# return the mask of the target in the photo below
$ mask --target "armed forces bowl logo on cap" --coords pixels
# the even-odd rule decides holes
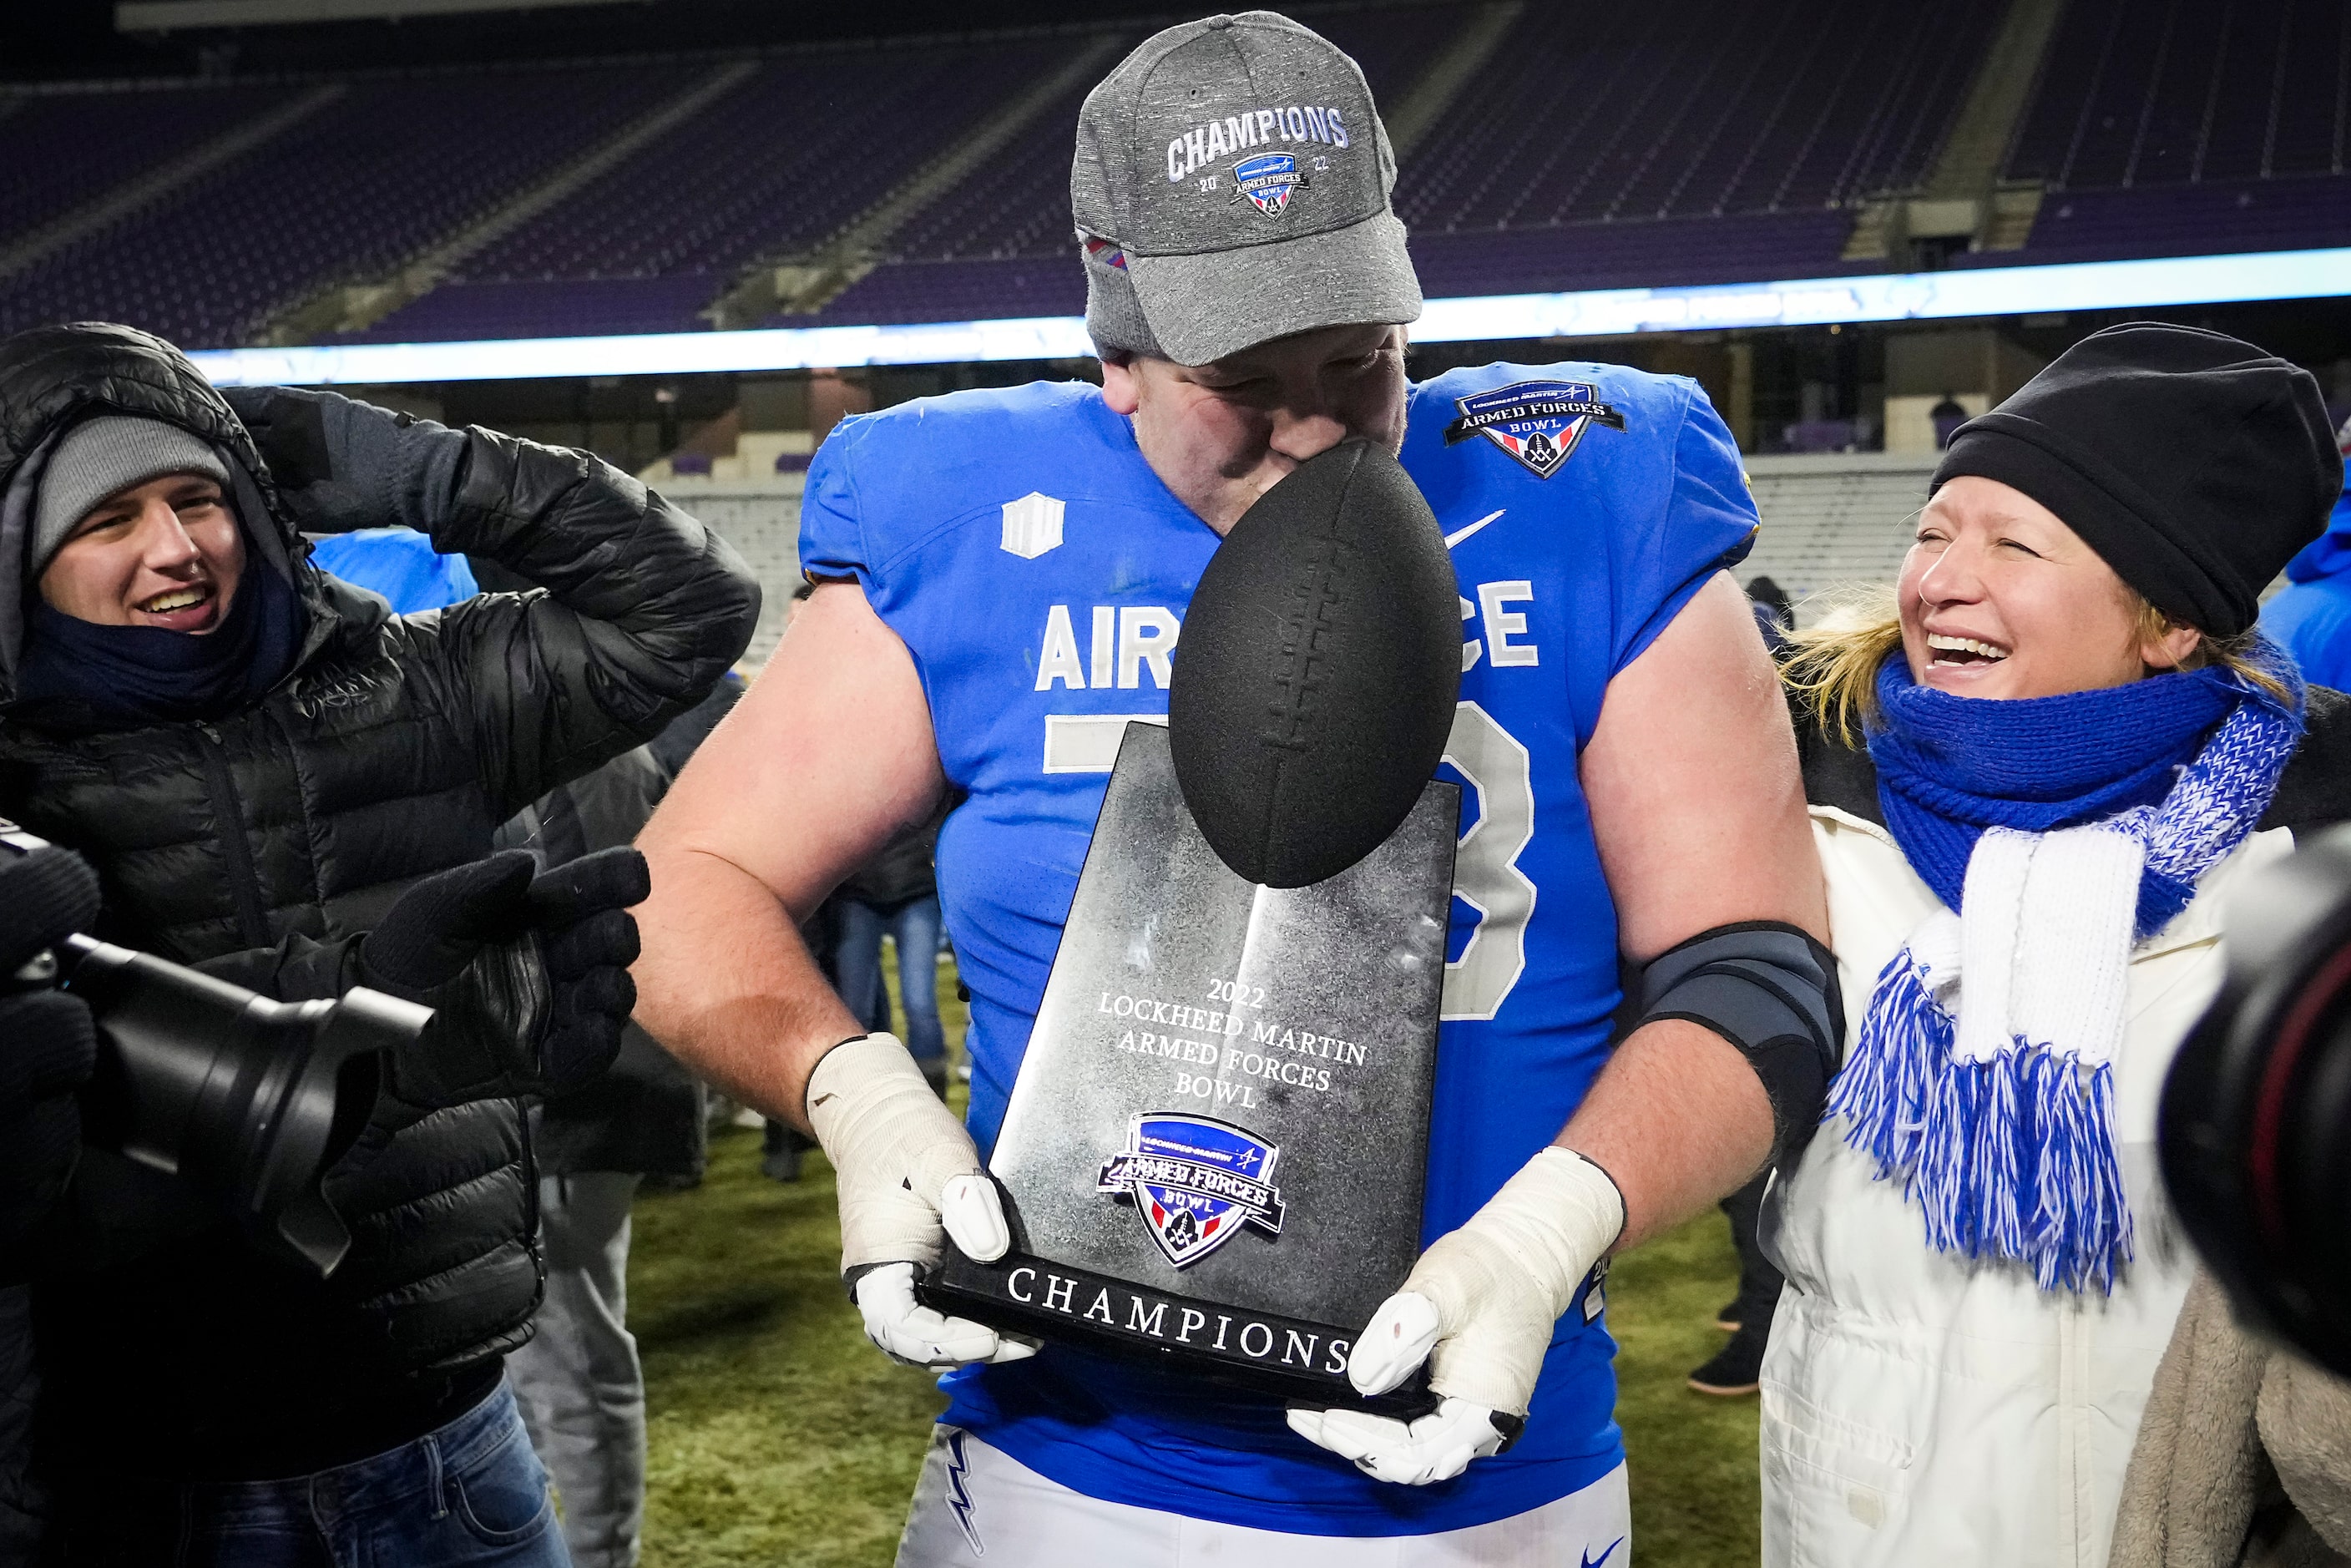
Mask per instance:
[[[1446,427],[1444,441],[1448,446],[1479,434],[1488,438],[1539,478],[1547,480],[1567,462],[1593,422],[1620,432],[1625,428],[1625,417],[1608,403],[1598,401],[1594,385],[1541,379],[1521,382],[1455,401],[1460,416]]]
[[[1296,158],[1289,153],[1269,153],[1243,160],[1232,168],[1237,198],[1246,197],[1264,214],[1278,217],[1287,211],[1293,192],[1309,187],[1310,182],[1299,170]]]
[[[1175,1267],[1182,1269],[1204,1258],[1249,1224],[1275,1238],[1280,1234],[1283,1208],[1278,1190],[1270,1182],[1280,1150],[1238,1127],[1209,1118],[1176,1113],[1139,1116],[1133,1124],[1128,1149],[1113,1155],[1101,1169],[1097,1187],[1134,1203],[1155,1242]]]

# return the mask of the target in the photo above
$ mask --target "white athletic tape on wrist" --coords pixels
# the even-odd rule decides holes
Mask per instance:
[[[1379,1393],[1401,1384],[1426,1357],[1433,1393],[1523,1416],[1554,1328],[1591,1269],[1623,1232],[1625,1210],[1615,1185],[1600,1167],[1570,1150],[1553,1146],[1540,1152],[1462,1227],[1442,1237],[1423,1254],[1400,1291],[1374,1315],[1350,1360],[1350,1379],[1363,1393]]]
[[[844,1271],[874,1262],[910,1261],[929,1269],[940,1259],[942,1224],[967,1253],[982,1262],[1000,1257],[1009,1245],[1008,1228],[969,1134],[935,1093],[902,1044],[893,1035],[878,1033],[842,1042],[822,1057],[809,1080],[808,1110],[810,1124],[837,1173]]]

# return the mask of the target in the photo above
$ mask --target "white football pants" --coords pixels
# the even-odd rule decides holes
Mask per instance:
[[[1173,1513],[1092,1499],[1048,1479],[956,1427],[935,1427],[896,1560],[897,1568],[1625,1568],[1631,1552],[1626,1471],[1622,1465],[1577,1493],[1496,1522],[1428,1535],[1366,1538],[1300,1535],[1207,1521]]]

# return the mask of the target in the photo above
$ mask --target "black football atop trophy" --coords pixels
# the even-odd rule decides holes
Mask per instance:
[[[1284,889],[1322,881],[1361,860],[1401,824],[1438,765],[1454,715],[1460,678],[1461,638],[1456,580],[1439,524],[1411,478],[1387,451],[1358,436],[1314,456],[1263,495],[1237,523],[1206,568],[1186,615],[1168,700],[1176,775],[1194,819],[1225,863],[1249,881]]]
[[[918,1289],[927,1304],[995,1324],[1229,1382],[1263,1395],[1413,1415],[1433,1406],[1424,1381],[1365,1400],[1344,1375],[1353,1337],[1416,1260],[1460,795],[1435,779],[1458,698],[1460,641],[1456,581],[1435,517],[1392,455],[1353,439],[1300,466],[1252,506],[1212,558],[1186,614],[1170,695],[1170,726],[1128,725],[989,1168],[1005,1197],[1013,1249],[984,1266],[953,1249]]]

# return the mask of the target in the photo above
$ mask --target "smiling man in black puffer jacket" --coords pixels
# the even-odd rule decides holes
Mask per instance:
[[[602,1069],[627,1009],[633,851],[566,883],[516,858],[484,862],[496,825],[539,795],[649,738],[703,695],[744,648],[758,615],[758,588],[728,546],[644,486],[586,455],[403,417],[331,395],[266,388],[217,393],[175,349],[125,327],[39,329],[0,343],[0,810],[91,860],[105,889],[99,934],[293,999],[367,983],[433,1002],[449,1021],[439,1054],[395,1061],[371,1125],[326,1186],[356,1242],[330,1280],[310,1280],[246,1247],[221,1214],[172,1180],[90,1148],[32,1254],[0,1267],[31,1281],[40,1379],[36,1469],[51,1486],[50,1557],[68,1562],[240,1561],[206,1519],[293,1499],[331,1560],[540,1563],[561,1561],[541,1480],[517,1488],[501,1356],[527,1338],[540,1284],[524,1098]],[[214,498],[164,497],[189,528],[224,510],[239,533],[228,570],[188,568],[189,591],[77,604],[52,563],[102,534],[114,496],[59,497],[156,466],[214,480]],[[441,549],[491,558],[537,586],[407,618],[311,567],[302,535],[389,525],[418,528]],[[418,1490],[395,1533],[366,1539],[393,1460],[413,1451]],[[183,455],[123,465],[142,443]],[[185,1532],[195,1556],[154,1555]]]

